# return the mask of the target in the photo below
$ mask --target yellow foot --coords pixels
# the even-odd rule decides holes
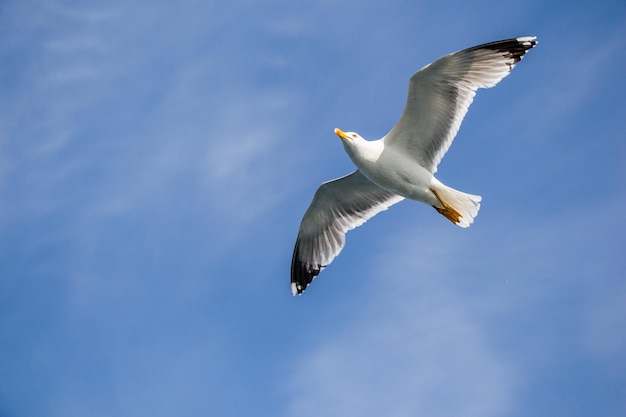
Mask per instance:
[[[433,206],[437,211],[448,219],[455,224],[458,224],[461,217],[462,217],[460,213],[442,199],[439,195],[434,189],[430,188],[430,189],[440,202],[443,206],[442,208]]]

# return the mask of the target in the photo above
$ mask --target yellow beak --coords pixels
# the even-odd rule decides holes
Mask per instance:
[[[343,131],[338,128],[335,128],[334,133],[342,139],[345,140],[349,139],[349,138]]]

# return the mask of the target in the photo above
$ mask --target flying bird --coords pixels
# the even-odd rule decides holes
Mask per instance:
[[[483,44],[447,55],[422,68],[410,78],[407,101],[403,113],[395,126],[384,137],[369,142],[356,133],[335,129],[335,134],[341,138],[345,151],[358,169],[348,175],[323,183],[318,189],[302,220],[294,249],[291,268],[291,289],[293,295],[301,294],[312,281],[343,250],[346,232],[361,225],[373,216],[406,198],[429,204],[453,223],[461,227],[470,227],[479,210],[481,197],[459,191],[447,186],[434,177],[438,164],[450,146],[473,99],[477,89],[493,87],[510,72],[529,50],[537,44],[536,37],[526,36]]]

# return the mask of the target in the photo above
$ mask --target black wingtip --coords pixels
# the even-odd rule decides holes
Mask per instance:
[[[504,53],[504,55],[513,59],[513,65],[519,62],[528,51],[536,46],[538,42],[536,36],[524,36],[526,37],[521,37],[492,42],[476,46],[471,49],[489,49]]]
[[[312,281],[320,272],[323,267],[319,265],[316,266],[308,265],[302,262],[299,251],[299,246],[300,242],[297,238],[293,254],[291,268],[291,287],[292,295],[301,295]]]
[[[537,42],[536,37],[532,36],[527,36],[525,37],[520,37],[516,38],[514,44],[509,48],[505,49],[505,51],[509,52],[515,63],[519,62],[528,51],[536,46]]]

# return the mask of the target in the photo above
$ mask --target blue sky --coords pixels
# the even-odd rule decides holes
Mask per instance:
[[[621,1],[553,2],[295,1],[6,1],[0,3],[0,416],[357,416],[361,417],[622,416],[626,411],[626,293],[623,214],[626,207],[626,90],[626,5]],[[386,133],[400,117],[411,73],[442,55],[480,43],[524,35],[537,35],[540,43],[496,88],[479,92],[452,147],[440,165],[438,177],[451,187],[483,196],[481,212],[470,229],[457,228],[426,205],[404,201],[348,235],[346,248],[301,297],[291,297],[289,283],[290,261],[299,223],[318,185],[354,169],[332,129],[338,127],[374,139]]]

